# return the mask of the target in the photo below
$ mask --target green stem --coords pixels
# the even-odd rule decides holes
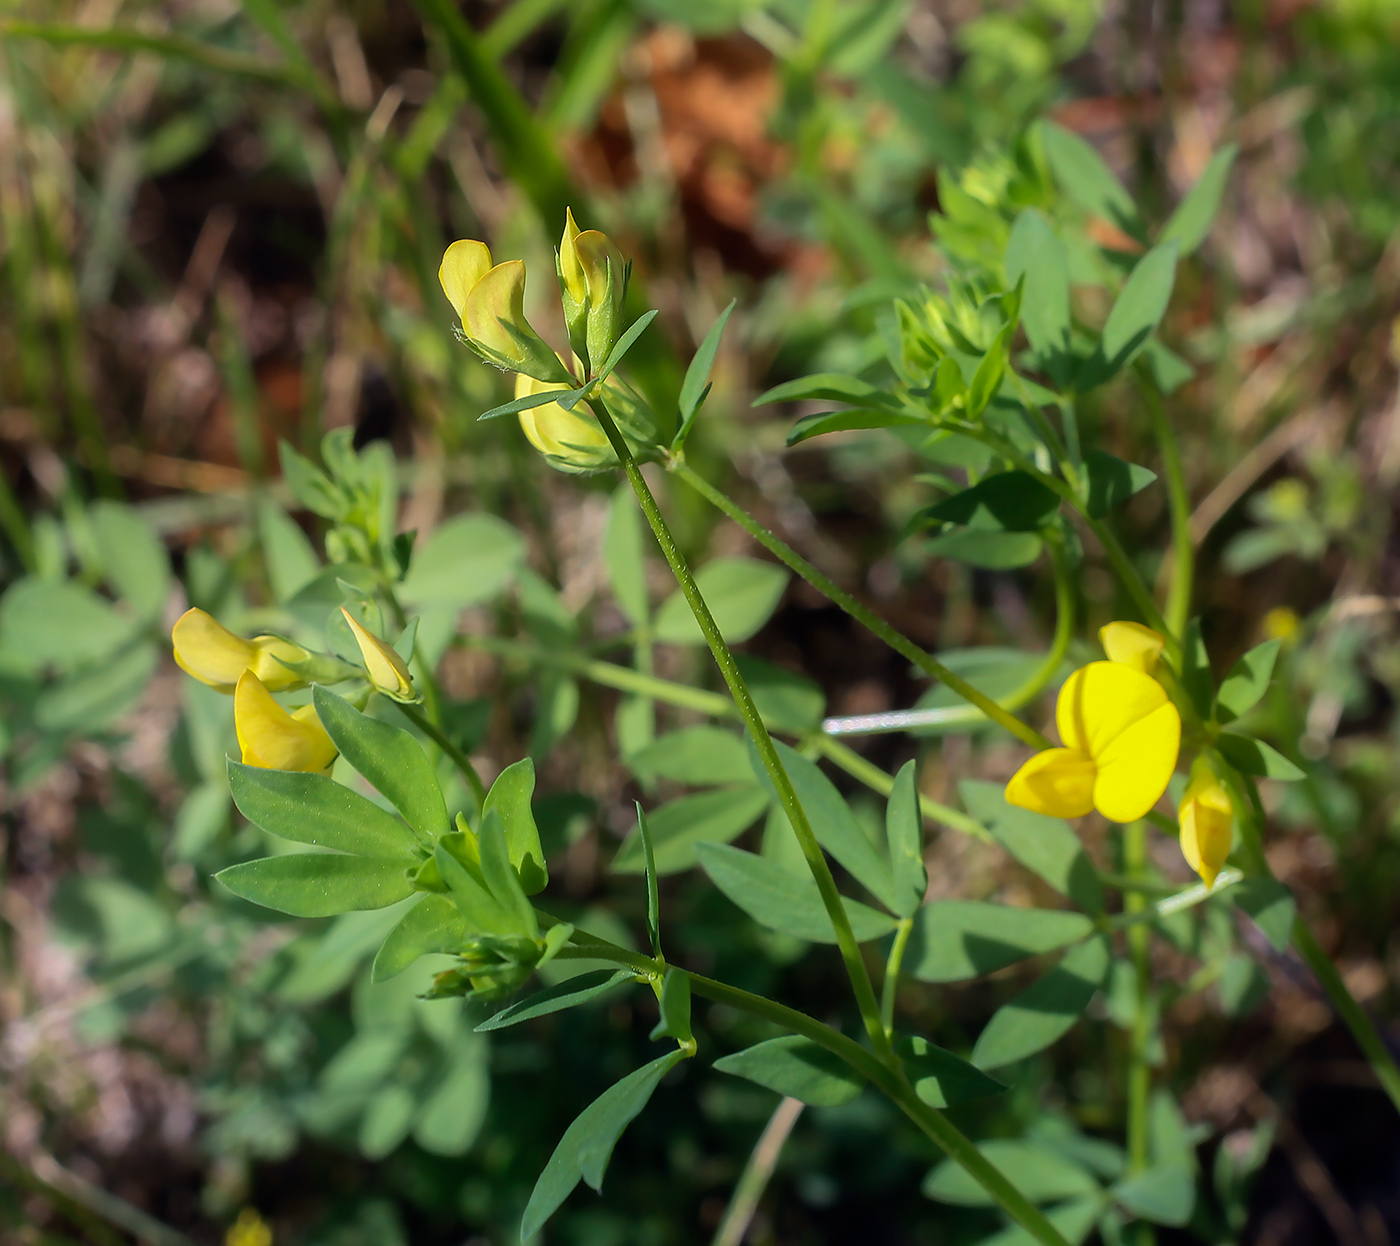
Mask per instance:
[[[894,1029],[893,1020],[898,980],[903,958],[913,927],[913,917],[905,917],[900,920],[895,932],[886,966],[881,995],[881,1017],[886,1034],[892,1038]]]
[[[871,979],[825,856],[750,692],[641,471],[603,402],[589,402],[613,447],[659,545],[704,636],[748,730],[798,841],[830,918],[859,1009],[872,1042],[884,1058],[894,1058],[880,1020],[879,1009]]]
[[[1145,1171],[1149,1165],[1149,1105],[1151,1086],[1151,1071],[1148,1055],[1152,1027],[1150,945],[1150,926],[1138,922],[1128,929],[1127,937],[1135,975],[1135,1008],[1130,1040],[1127,1116],[1129,1171],[1136,1173]],[[1147,823],[1139,819],[1123,828],[1123,861],[1125,874],[1141,878],[1147,871]],[[1124,907],[1128,917],[1141,913],[1148,908],[1148,897],[1139,891],[1125,895]]]
[[[792,570],[897,652],[933,678],[942,682],[1022,741],[1037,749],[1050,748],[1050,741],[905,637],[813,566],[682,461],[673,461],[669,470],[741,527]]]
[[[1334,1009],[1346,1025],[1371,1066],[1376,1077],[1396,1108],[1400,1110],[1400,1067],[1369,1016],[1352,994],[1335,965],[1322,948],[1300,913],[1295,918],[1292,934],[1293,945],[1327,995]],[[1263,848],[1264,813],[1253,782],[1240,774],[1218,754],[1212,753],[1211,761],[1229,790],[1240,828],[1244,854],[1254,873],[1270,879],[1273,875]]]
[[[470,760],[437,725],[415,707],[401,702],[394,702],[400,710],[415,726],[432,740],[452,762],[467,781],[479,812],[484,808],[486,790],[480,777]]]
[[[1174,636],[1183,636],[1190,614],[1194,574],[1194,545],[1191,527],[1191,503],[1177,439],[1165,410],[1161,395],[1145,368],[1139,368],[1138,377],[1161,456],[1166,482],[1172,534],[1172,573],[1165,612],[1166,624]]]

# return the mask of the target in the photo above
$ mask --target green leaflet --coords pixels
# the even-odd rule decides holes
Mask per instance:
[[[611,991],[627,982],[637,982],[637,975],[626,969],[601,969],[583,973],[510,1004],[475,1027],[478,1032],[499,1029],[582,1004]]]
[[[423,954],[459,952],[471,934],[459,908],[448,897],[434,893],[429,893],[422,896],[389,933],[376,954],[371,971],[371,981],[378,983],[394,976],[406,969]]]
[[[926,982],[957,982],[990,973],[1021,960],[1078,942],[1093,932],[1093,922],[1081,913],[1023,908],[981,901],[946,900],[929,903],[918,910],[903,964],[904,971]]]
[[[758,785],[751,784],[741,787],[723,788],[680,797],[652,811],[648,816],[648,827],[653,841],[657,874],[665,875],[692,868],[696,862],[696,845],[703,843],[728,842],[752,826],[768,807],[769,797]],[[610,867],[616,873],[642,873],[646,866],[640,831],[634,831],[624,842]]]
[[[298,917],[327,917],[350,911],[382,908],[409,897],[414,889],[402,858],[375,858],[312,852],[292,854],[246,862],[224,869],[214,876],[227,889],[245,900]]]
[[[726,642],[735,643],[749,639],[768,621],[780,602],[789,578],[787,570],[778,564],[748,558],[714,558],[695,574],[696,583]],[[655,639],[670,644],[704,644],[704,638],[683,594],[678,589],[658,609],[655,618]]]
[[[531,804],[535,783],[534,762],[529,758],[525,758],[505,768],[496,778],[487,794],[482,816],[494,812],[499,817],[512,864],[519,875],[520,884],[526,895],[536,894],[548,884],[548,872]]]
[[[716,1070],[746,1079],[775,1092],[813,1106],[828,1107],[841,1105],[854,1100],[864,1087],[865,1079],[834,1054],[809,1039],[795,1035],[787,1035],[763,1042],[715,1061],[713,1066]]]

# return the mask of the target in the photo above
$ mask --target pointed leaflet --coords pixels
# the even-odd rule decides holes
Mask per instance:
[[[1229,174],[1239,149],[1233,144],[1229,144],[1214,155],[1192,188],[1183,199],[1163,229],[1158,242],[1176,242],[1183,257],[1195,250],[1205,238],[1218,211]]]
[[[1099,1193],[1099,1184],[1087,1169],[1052,1145],[1007,1139],[995,1139],[977,1145],[985,1158],[1011,1180],[1024,1196],[1034,1202],[1044,1204]],[[975,1178],[953,1160],[949,1159],[940,1163],[923,1182],[922,1191],[926,1197],[960,1206],[989,1207],[994,1205],[994,1199]]]
[[[747,829],[762,815],[769,802],[767,795],[756,785],[750,784],[742,787],[720,788],[680,797],[652,811],[647,824],[653,850],[652,867],[657,874],[664,875],[692,868],[695,863],[695,848],[698,843],[730,841]],[[641,873],[646,869],[645,848],[639,832],[635,832],[623,843],[610,868],[617,873]]]
[[[1221,754],[1236,768],[1248,774],[1285,781],[1296,781],[1306,777],[1305,772],[1269,745],[1252,737],[1232,732],[1223,732],[1216,741],[1216,746]]]
[[[679,397],[679,412],[682,420],[671,447],[673,451],[682,450],[689,435],[696,415],[708,390],[708,382],[723,331],[738,300],[732,300],[710,328],[687,369]]]
[[[919,521],[925,523],[936,521],[1014,532],[1031,531],[1043,528],[1059,507],[1059,497],[1053,491],[1029,474],[1021,471],[1007,471],[987,476],[977,484],[949,497],[920,513]]]
[[[604,542],[604,555],[614,596],[628,621],[635,626],[645,625],[649,615],[649,599],[646,580],[645,540],[642,528],[642,516],[630,485],[623,483],[615,492],[611,501],[608,526]]]
[[[1267,690],[1280,646],[1279,639],[1271,639],[1251,649],[1236,662],[1220,686],[1216,699],[1216,719],[1222,723],[1228,723],[1243,715],[1259,701]]]
[[[866,430],[894,427],[929,425],[927,420],[890,411],[864,408],[853,408],[817,413],[798,419],[787,435],[786,444],[791,447],[817,436],[839,431]]]
[[[715,1061],[713,1066],[715,1070],[746,1079],[786,1097],[794,1098],[812,1106],[829,1107],[842,1105],[856,1099],[865,1084],[865,1078],[833,1053],[804,1037],[788,1035],[763,1042]]]
[[[1042,120],[1038,125],[1047,160],[1062,191],[1086,211],[1112,222],[1134,236],[1141,236],[1142,230],[1132,198],[1095,149],[1081,137],[1052,122]]]
[[[280,838],[361,856],[404,858],[405,864],[416,859],[422,846],[411,830],[393,815],[328,776],[253,767],[229,760],[227,766],[230,791],[238,808],[249,821]]]
[[[635,974],[625,969],[600,969],[579,974],[509,1005],[476,1026],[476,1032],[490,1031],[514,1025],[524,1021],[576,1006],[598,997],[628,982],[638,981]]]
[[[887,908],[897,911],[891,867],[864,832],[835,787],[816,765],[783,743],[774,741],[778,755],[819,843],[854,877]],[[779,798],[751,740],[749,744],[750,759],[755,775],[774,801]]]
[[[753,407],[788,401],[822,400],[844,402],[854,406],[886,408],[897,413],[902,411],[903,407],[898,398],[854,377],[839,373],[824,373],[811,375],[782,384],[767,391],[754,400]]]
[[[897,1053],[906,1065],[909,1078],[919,1099],[931,1107],[946,1108],[968,1100],[1004,1093],[1008,1087],[966,1061],[918,1036],[911,1036],[899,1040],[896,1046]]]
[[[1083,473],[1087,488],[1086,504],[1089,514],[1095,518],[1101,518],[1155,481],[1158,477],[1151,470],[1128,462],[1101,450],[1094,449],[1086,453],[1083,460]]]
[[[669,1037],[693,1054],[696,1046],[691,1026],[691,992],[689,975],[684,971],[671,967],[666,970],[659,999],[660,1018],[649,1036],[653,1040]]]
[[[1061,381],[1069,346],[1070,314],[1068,259],[1064,244],[1038,211],[1027,208],[1016,220],[1009,239],[1005,262],[1007,282],[1013,286],[1024,278],[1020,318],[1032,347],[1053,377]]]
[[[979,1037],[972,1054],[972,1062],[983,1069],[997,1068],[1036,1053],[1057,1040],[1077,1022],[1105,977],[1110,961],[1108,945],[1103,937],[1095,937],[1069,952],[1057,968],[998,1010]]]
[[[583,396],[585,391],[591,391],[596,383],[590,381],[587,385],[573,391],[552,389],[524,395],[482,412],[477,418],[484,421],[518,413],[538,407],[560,402],[561,397],[567,394],[575,396]]]
[[[413,886],[402,858],[385,859],[322,853],[297,853],[245,862],[220,871],[214,877],[232,893],[261,906],[299,917],[326,917],[350,911],[382,908],[413,895]]]
[[[1129,276],[1108,315],[1097,352],[1085,362],[1075,383],[1082,392],[1102,384],[1124,367],[1144,348],[1164,315],[1173,290],[1177,261],[1177,244],[1169,242],[1155,248],[1140,259]]]
[[[886,811],[886,836],[891,862],[894,910],[900,917],[909,917],[916,913],[922,904],[927,887],[927,872],[923,856],[923,839],[915,761],[910,761],[903,766],[896,776]]]
[[[1231,897],[1236,906],[1250,916],[1277,952],[1286,951],[1291,940],[1296,912],[1296,902],[1288,887],[1275,879],[1260,876],[1245,879],[1232,890]]]
[[[695,581],[725,640],[733,643],[749,639],[766,623],[778,606],[790,577],[787,569],[775,563],[742,557],[722,557],[711,560],[696,573]],[[678,589],[658,609],[654,623],[656,639],[669,644],[704,644],[704,637],[683,594]]]
[[[537,894],[548,883],[548,873],[531,804],[535,781],[534,762],[526,758],[505,768],[496,778],[487,794],[482,816],[494,811],[500,818],[511,863],[518,872],[521,886],[527,895]]]
[[[480,933],[497,934],[515,934],[520,932],[513,914],[503,907],[492,893],[479,868],[469,868],[452,853],[444,843],[440,842],[435,855],[435,865],[448,889],[451,898],[461,912],[467,926],[469,935]]]
[[[661,957],[659,926],[659,896],[654,847],[644,810],[638,801],[636,807],[638,822],[637,832],[643,848],[645,864],[645,878],[647,890],[647,929],[654,956]]]
[[[484,814],[478,837],[482,875],[494,898],[503,911],[510,915],[515,924],[515,930],[532,938],[538,938],[538,925],[534,910],[524,892],[511,861],[499,815],[494,809]]]
[[[468,927],[459,908],[447,896],[428,892],[411,908],[385,938],[374,959],[371,970],[371,980],[376,983],[384,981],[405,970],[421,956],[433,953],[451,953],[461,949],[469,937]]]
[[[956,982],[994,972],[1018,961],[1081,941],[1093,932],[1093,922],[1085,915],[1073,912],[1024,908],[980,901],[946,900],[929,903],[918,910],[903,964],[904,972],[926,982]]]
[[[652,309],[641,316],[634,322],[616,343],[599,370],[595,379],[600,383],[605,380],[619,364],[635,342],[659,313],[657,309]]]
[[[608,1161],[620,1134],[645,1106],[661,1079],[686,1055],[680,1050],[661,1057],[633,1072],[606,1091],[579,1115],[563,1136],[534,1187],[522,1219],[521,1240],[527,1242],[534,1237],[582,1179],[594,1190],[600,1189]]]
[[[445,804],[430,762],[412,735],[407,730],[367,717],[336,694],[319,685],[314,688],[315,708],[321,723],[348,762],[401,812],[407,822],[430,843],[450,828]]]

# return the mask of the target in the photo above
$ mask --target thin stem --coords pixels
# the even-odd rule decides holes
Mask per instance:
[[[1152,1027],[1150,945],[1150,926],[1141,923],[1130,926],[1127,935],[1135,976],[1135,1008],[1130,1040],[1127,1117],[1128,1153],[1130,1172],[1144,1172],[1149,1166],[1149,1103],[1151,1087],[1151,1071],[1148,1055]],[[1123,861],[1125,873],[1132,877],[1142,877],[1147,871],[1147,824],[1139,819],[1123,828]],[[1140,913],[1148,908],[1148,897],[1139,891],[1125,895],[1124,908],[1129,917]]]
[[[823,851],[731,652],[718,627],[632,453],[602,401],[589,401],[616,453],[651,528],[729,688],[794,832],[828,913],[865,1027],[882,1058],[895,1059],[881,1024],[878,1005],[868,971]]]
[[[470,760],[450,739],[441,729],[415,707],[401,702],[395,702],[402,713],[421,731],[431,739],[453,763],[468,783],[479,813],[483,810],[486,797],[486,790],[480,777]]]
[[[801,1100],[785,1096],[779,1103],[753,1150],[734,1190],[727,1208],[712,1240],[712,1246],[741,1246],[786,1142],[805,1105]]]
[[[1394,1055],[1377,1030],[1373,1021],[1352,994],[1335,965],[1318,943],[1314,934],[1300,913],[1295,918],[1292,934],[1293,945],[1314,975],[1370,1064],[1378,1080],[1396,1108],[1400,1110],[1400,1071]],[[1212,763],[1229,790],[1240,828],[1244,853],[1254,872],[1265,877],[1274,877],[1263,848],[1264,813],[1253,782],[1243,776],[1219,755],[1212,753]]]
[[[1158,445],[1166,481],[1172,533],[1172,570],[1165,615],[1169,631],[1178,636],[1183,635],[1190,613],[1194,575],[1194,544],[1191,523],[1191,503],[1177,439],[1165,410],[1161,394],[1145,368],[1139,368],[1138,377]]]
[[[942,682],[1022,741],[1039,750],[1051,745],[1042,734],[1023,722],[900,633],[813,566],[682,461],[672,461],[669,470],[741,527],[792,570],[897,652],[933,678]]]
[[[898,980],[903,958],[913,927],[913,917],[905,917],[900,920],[895,932],[886,966],[881,995],[881,1017],[886,1034],[892,1038],[894,1029],[893,1020]]]

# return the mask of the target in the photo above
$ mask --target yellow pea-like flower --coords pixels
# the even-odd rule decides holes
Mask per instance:
[[[396,700],[413,701],[418,699],[409,668],[397,651],[363,627],[344,606],[341,611],[359,647],[370,682],[378,691]]]
[[[198,680],[222,692],[232,693],[244,671],[252,671],[269,690],[281,691],[305,685],[305,681],[282,662],[303,662],[311,656],[303,647],[274,636],[264,635],[248,640],[231,632],[203,610],[191,607],[172,628],[172,641],[175,660],[182,669]]]
[[[627,281],[627,266],[618,248],[606,234],[596,230],[580,231],[570,210],[566,210],[566,224],[558,252],[558,261],[563,311],[575,349],[586,356],[591,372],[601,367],[621,332]]]
[[[1160,798],[1175,767],[1180,745],[1181,721],[1161,684],[1131,664],[1100,660],[1075,671],[1063,685],[1057,702],[1056,720],[1063,747],[1044,750],[1027,761],[1006,785],[1007,802],[1041,813],[1066,818],[1082,816],[1094,808],[1110,820],[1126,824],[1144,816]]]
[[[1151,676],[1166,640],[1160,633],[1139,623],[1124,621],[1115,621],[1104,626],[1099,633],[1101,643],[1109,660],[1135,668]]]
[[[492,266],[489,248],[476,240],[458,240],[446,249],[438,275],[445,294],[460,318],[463,332],[471,346],[483,357],[505,370],[523,373],[544,381],[570,382],[569,372],[528,322],[523,307],[526,273],[523,261],[511,260]]]
[[[339,752],[318,719],[313,705],[303,706],[290,713],[277,703],[261,680],[251,670],[245,670],[237,682],[234,694],[235,726],[243,764],[262,768],[315,773],[326,772]]]
[[[586,413],[581,404],[568,411],[555,401],[519,412],[520,425],[528,440],[557,469],[574,472],[589,472],[615,465],[618,459],[599,422]],[[515,386],[516,398],[569,387],[546,382],[518,373]]]
[[[1231,849],[1233,840],[1233,808],[1228,792],[1208,762],[1201,757],[1193,767],[1191,777],[1178,809],[1181,848],[1186,861],[1208,886],[1212,887]]]

